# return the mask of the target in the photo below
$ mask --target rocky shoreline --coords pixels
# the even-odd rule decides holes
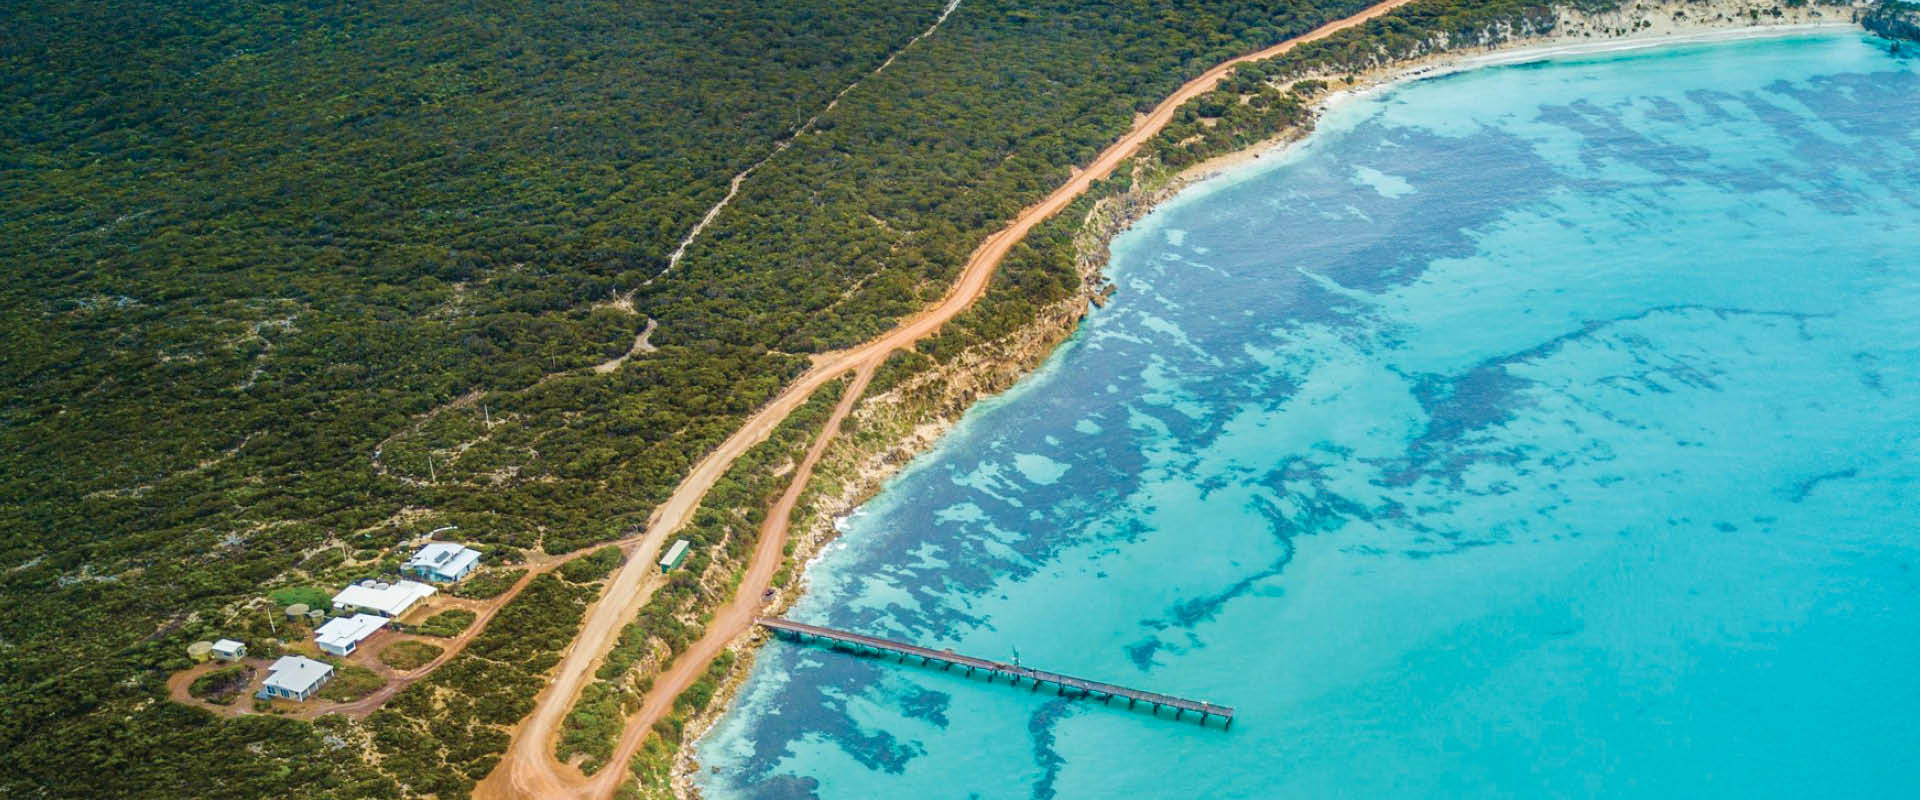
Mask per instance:
[[[1861,17],[1862,26],[1880,36],[1890,39],[1920,42],[1920,3],[1898,2],[1891,0],[1883,0],[1878,5]]]

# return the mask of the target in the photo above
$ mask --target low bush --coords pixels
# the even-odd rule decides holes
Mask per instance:
[[[322,699],[335,702],[349,702],[365,698],[385,685],[385,681],[370,669],[350,664],[335,664],[335,675],[318,691],[317,696]]]
[[[475,612],[465,609],[448,609],[428,618],[417,627],[416,632],[425,635],[451,638],[460,635],[478,617]]]
[[[341,565],[346,560],[346,554],[342,548],[332,547],[320,551],[300,562],[299,568],[311,574],[322,572]]]
[[[255,670],[249,665],[235,665],[214,670],[198,677],[189,686],[189,695],[217,705],[230,705],[250,684]]]
[[[325,609],[329,607],[332,594],[321,588],[309,586],[287,587],[270,591],[268,596],[274,603],[283,608],[295,604],[304,604],[315,609]]]
[[[409,671],[425,665],[442,654],[445,650],[440,646],[413,640],[403,640],[391,644],[381,651],[378,657],[381,662],[397,670]]]
[[[491,569],[474,572],[451,591],[454,596],[471,599],[490,599],[498,596],[512,587],[525,573],[525,569]]]
[[[568,583],[552,575],[540,575],[495,615],[464,651],[425,678],[402,691],[366,720],[383,769],[409,788],[412,795],[467,796],[475,781],[491,771],[508,744],[505,729],[528,714],[543,683],[542,676],[559,661],[559,652],[571,641],[594,590]]]
[[[618,547],[609,545],[601,548],[587,555],[568,562],[559,567],[562,577],[571,582],[578,583],[589,583],[603,579],[624,561],[623,555]]]

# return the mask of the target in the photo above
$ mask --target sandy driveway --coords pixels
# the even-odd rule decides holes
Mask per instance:
[[[943,300],[883,335],[858,347],[820,356],[806,372],[699,463],[653,516],[633,555],[587,614],[586,623],[565,654],[532,713],[516,727],[508,753],[474,792],[475,798],[609,798],[628,774],[627,763],[654,723],[670,712],[673,699],[700,674],[724,645],[746,630],[781,557],[791,507],[819,455],[874,371],[890,354],[934,332],[982,295],[1001,260],[1034,226],[1066,207],[1096,180],[1103,179],[1169,123],[1180,105],[1213,89],[1237,64],[1267,59],[1387,13],[1412,0],[1388,0],[1284,43],[1217,65],[1172,93],[1086,168],[978,247]],[[592,778],[552,758],[560,724],[627,620],[633,617],[651,594],[657,552],[664,539],[686,523],[712,485],[742,453],[767,438],[778,425],[820,387],[851,372],[857,378],[767,520],[748,572],[732,602],[715,616],[705,635],[656,679],[639,712],[630,718],[609,764]]]

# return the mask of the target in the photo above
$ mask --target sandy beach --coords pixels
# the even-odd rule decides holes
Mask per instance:
[[[1443,53],[1364,73],[1355,83],[1328,93],[1315,106],[1313,119],[1357,100],[1375,95],[1412,81],[1430,79],[1479,68],[1522,64],[1556,59],[1686,45],[1810,35],[1836,35],[1860,30],[1853,22],[1835,21],[1740,26],[1732,28],[1700,27],[1665,33],[1644,33],[1612,39],[1595,39],[1563,34],[1516,41],[1507,46]],[[1181,172],[1174,181],[1180,190],[1256,162],[1270,163],[1307,138],[1311,131],[1293,130],[1236,152],[1208,159]]]

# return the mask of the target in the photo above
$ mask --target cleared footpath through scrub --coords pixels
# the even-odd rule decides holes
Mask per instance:
[[[475,798],[610,798],[629,774],[627,765],[653,725],[671,712],[673,700],[697,679],[722,648],[751,629],[758,605],[780,562],[793,502],[810,478],[813,466],[874,373],[890,354],[936,331],[982,296],[998,263],[1039,223],[1067,207],[1097,180],[1103,179],[1169,123],[1180,106],[1214,88],[1237,65],[1282,55],[1297,46],[1364,23],[1412,1],[1388,0],[1279,44],[1216,65],[1168,96],[1082,171],[981,243],[944,299],[862,346],[817,356],[812,367],[746,421],[743,426],[702,459],[653,515],[634,552],[588,611],[586,621],[536,701],[535,709],[514,729],[507,754],[475,791]],[[625,623],[635,616],[660,583],[654,561],[664,540],[688,522],[707,492],[741,454],[764,440],[819,388],[850,373],[856,377],[793,476],[787,490],[768,515],[748,569],[730,604],[715,614],[704,635],[655,679],[638,712],[630,716],[607,765],[591,777],[553,758],[561,724]]]

